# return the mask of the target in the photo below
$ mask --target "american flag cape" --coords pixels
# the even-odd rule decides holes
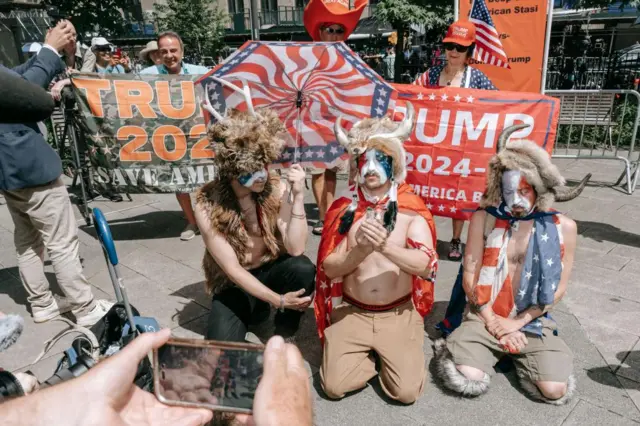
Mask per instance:
[[[507,56],[503,49],[500,39],[500,35],[494,24],[484,0],[474,0],[470,14],[469,19],[476,27],[476,46],[473,54],[473,58],[483,63],[500,67],[510,69]]]
[[[331,280],[326,277],[322,265],[328,255],[332,253],[347,235],[338,232],[341,217],[352,201],[352,197],[347,194],[335,200],[326,214],[325,223],[318,251],[316,281],[316,289],[314,303],[314,309],[318,331],[321,341],[324,341],[324,330],[331,324],[330,315],[332,308],[342,302],[342,279]],[[433,246],[435,249],[437,241],[435,224],[432,216],[422,200],[414,193],[408,184],[404,183],[398,187],[398,210],[410,210],[422,216],[429,225],[433,239]],[[414,275],[412,289],[412,301],[417,311],[424,317],[432,310],[434,299],[434,279],[429,280]],[[432,250],[419,243],[409,239],[407,243],[411,247],[425,251],[432,256],[431,267],[434,273],[437,269],[437,254]],[[363,216],[367,208],[373,205],[361,194],[354,218],[354,223]]]
[[[487,236],[479,278],[474,290],[478,305],[492,304],[492,309],[497,315],[507,318],[511,318],[532,306],[545,306],[553,304],[555,293],[560,282],[562,271],[562,259],[564,255],[564,246],[560,221],[557,214],[549,214],[536,218],[528,246],[520,279],[518,294],[514,293],[508,269],[507,249],[511,234],[511,226],[513,220],[506,219],[507,215],[503,205],[491,213],[498,217],[493,230]],[[539,335],[542,335],[542,323],[538,318],[525,326],[522,330]]]

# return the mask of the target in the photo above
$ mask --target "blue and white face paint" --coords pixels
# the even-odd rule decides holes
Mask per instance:
[[[268,174],[266,168],[260,170],[253,173],[247,173],[240,176],[238,180],[240,184],[246,187],[250,187],[258,182],[263,182],[267,180]]]
[[[367,174],[374,173],[378,175],[382,186],[384,184],[389,180],[392,175],[392,159],[391,157],[376,149],[370,149],[360,156],[358,160],[359,178],[359,183],[364,185]]]

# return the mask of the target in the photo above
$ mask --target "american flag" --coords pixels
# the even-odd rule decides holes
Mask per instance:
[[[476,27],[476,49],[475,47],[473,58],[484,63],[510,69],[507,56],[503,49],[502,43],[499,38],[499,34],[494,24],[484,0],[474,0],[469,19]]]

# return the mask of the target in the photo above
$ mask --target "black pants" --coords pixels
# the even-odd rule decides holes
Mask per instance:
[[[206,338],[210,340],[232,341],[243,342],[249,325],[259,323],[267,319],[270,313],[270,304],[258,299],[234,285],[213,297],[209,318]],[[267,287],[279,294],[305,289],[304,297],[313,294],[315,286],[315,276],[316,268],[309,258],[302,256],[292,257],[288,255],[283,255],[274,261],[249,271],[253,275]],[[293,335],[297,330],[303,312],[287,309],[283,312],[277,312],[275,319],[275,333],[287,337]]]

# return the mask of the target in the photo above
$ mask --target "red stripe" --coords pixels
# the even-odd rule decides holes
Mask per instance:
[[[483,266],[496,267],[498,263],[499,254],[500,252],[500,248],[491,248],[487,247],[484,251],[482,264]]]
[[[491,298],[492,286],[490,285],[480,286],[482,285],[476,285],[475,288],[475,294],[477,301],[478,305],[483,305],[490,302]]]
[[[508,275],[493,305],[493,311],[498,315],[504,317],[508,317],[513,307],[514,303],[514,299],[513,290],[510,277]]]

